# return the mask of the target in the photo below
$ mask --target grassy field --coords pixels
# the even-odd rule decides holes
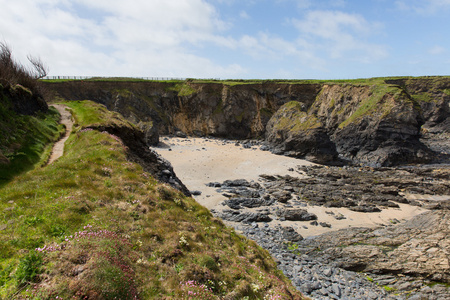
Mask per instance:
[[[238,235],[192,199],[164,184],[158,182],[140,166],[127,160],[127,148],[117,136],[91,129],[90,126],[105,122],[122,126],[131,126],[116,114],[107,111],[91,101],[65,103],[71,107],[76,124],[65,147],[65,155],[47,167],[38,163],[34,169],[16,176],[0,189],[0,299],[132,299],[216,299],[226,296],[236,299],[302,299],[300,295],[279,271],[269,254],[254,243]]]

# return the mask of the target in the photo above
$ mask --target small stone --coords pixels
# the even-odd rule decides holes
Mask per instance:
[[[309,294],[313,291],[313,289],[310,283],[306,283],[302,285],[301,286],[300,288],[302,292]]]
[[[330,277],[332,274],[332,270],[329,268],[327,268],[323,270],[323,274],[328,277]]]
[[[334,294],[338,297],[342,296],[341,295],[341,289],[337,284],[333,284],[332,286],[332,290]]]
[[[322,227],[326,227],[331,228],[331,224],[330,224],[326,222],[321,222],[319,223]]]

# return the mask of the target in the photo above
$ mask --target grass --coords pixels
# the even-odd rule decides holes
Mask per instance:
[[[10,100],[0,91],[0,187],[17,175],[33,168],[42,161],[45,161],[49,155],[51,150],[50,143],[55,141],[63,131],[63,127],[58,125],[59,115],[55,108],[50,108],[47,114],[39,112],[34,116],[30,116],[17,114],[12,110]]]
[[[117,77],[95,77],[87,79],[68,79],[44,80],[42,81],[56,83],[60,82],[79,81],[94,81],[117,82],[158,82],[172,84],[177,84],[182,86],[188,82],[191,83],[215,83],[230,86],[256,84],[334,84],[347,84],[366,85],[383,84],[387,81],[401,79],[443,79],[450,78],[449,76],[426,76],[418,77],[405,76],[401,77],[380,77],[370,78],[348,79],[321,80],[315,79],[222,79],[224,80],[216,79],[197,79],[175,80],[152,80],[135,78]]]
[[[363,101],[361,101],[355,111],[343,122],[339,126],[341,129],[354,122],[364,116],[369,114],[376,113],[380,113],[385,114],[389,112],[392,108],[394,104],[386,101],[385,102],[387,93],[392,96],[395,102],[399,98],[403,91],[398,86],[392,85],[383,84],[381,85],[374,85],[371,87],[370,96]]]
[[[184,82],[175,82],[175,84],[170,86],[167,90],[169,91],[173,91],[177,92],[179,97],[185,97],[190,96],[196,93],[198,91],[190,85],[191,81],[188,81],[188,80]],[[168,82],[171,83],[173,82]]]
[[[164,184],[158,182],[139,165],[127,160],[127,149],[121,140],[109,133],[88,129],[103,123],[119,126],[132,126],[115,114],[92,102],[68,102],[77,123],[65,146],[65,154],[51,165],[38,168],[17,176],[8,184],[0,188],[0,292],[0,298],[35,299],[75,298],[104,299],[165,299],[213,299],[233,294],[238,298],[259,299],[292,299],[301,299],[301,295],[277,269],[269,254],[254,243],[238,235],[219,220],[212,217],[209,211],[190,198]]]
[[[302,104],[296,101],[292,101],[287,103],[278,110],[276,114],[280,116],[277,123],[274,125],[275,129],[280,130],[288,130],[291,132],[296,132],[315,129],[321,126],[320,122],[315,115],[302,111]]]
[[[411,95],[414,100],[418,102],[430,102],[437,101],[428,93],[418,93],[420,94],[415,94]],[[445,93],[445,90],[444,91]]]

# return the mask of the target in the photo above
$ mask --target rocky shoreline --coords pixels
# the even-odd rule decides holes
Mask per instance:
[[[279,267],[298,289],[314,299],[444,299],[449,297],[450,269],[449,261],[450,249],[450,215],[449,211],[450,171],[449,166],[430,166],[403,168],[385,168],[305,166],[295,170],[299,176],[262,176],[259,182],[243,180],[228,180],[222,183],[212,182],[207,185],[217,188],[227,199],[222,204],[224,209],[213,209],[213,213],[270,252],[279,263]],[[324,222],[308,209],[314,206],[322,206],[330,208],[341,207],[368,214],[399,206],[403,204],[426,208],[427,211],[407,221],[392,218],[389,225],[381,224],[375,228],[351,227],[303,239],[298,232],[300,227],[304,229],[316,226],[331,227],[330,223]],[[345,221],[346,215],[330,213],[335,219]]]

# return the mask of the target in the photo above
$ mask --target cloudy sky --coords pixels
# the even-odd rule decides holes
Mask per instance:
[[[17,60],[25,61],[28,53],[40,57],[50,67],[49,75],[157,77],[232,78],[338,79],[409,75],[450,75],[450,0],[187,0],[0,0],[0,40],[9,44]]]

